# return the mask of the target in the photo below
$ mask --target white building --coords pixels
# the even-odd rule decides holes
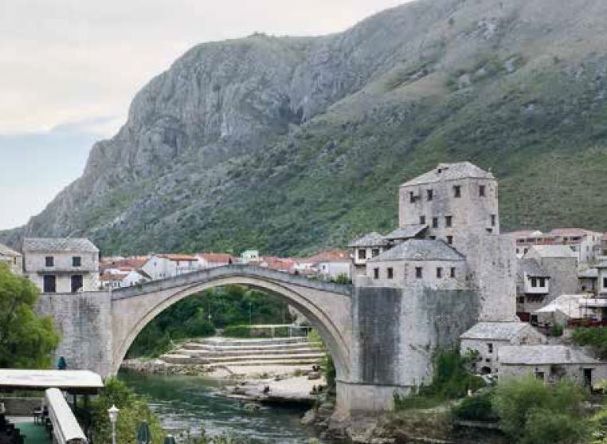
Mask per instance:
[[[334,249],[321,252],[304,260],[306,262],[310,264],[312,269],[317,275],[323,279],[330,280],[344,276],[349,279],[351,278],[351,259],[348,252],[341,250]]]
[[[81,238],[25,238],[23,242],[24,268],[25,275],[40,288],[43,293],[74,293],[80,291],[94,291],[98,289],[99,267],[99,250],[90,240]]]
[[[217,267],[226,266],[235,263],[236,259],[229,254],[223,253],[200,253],[195,256],[198,258],[199,265],[201,269],[215,268]]]
[[[259,262],[260,260],[259,251],[257,250],[246,250],[241,253],[241,262],[245,264],[247,264],[251,262]]]
[[[22,274],[23,270],[23,258],[21,253],[17,252],[2,244],[0,244],[0,263],[5,263],[14,274]]]
[[[101,288],[106,290],[130,287],[142,284],[151,280],[152,279],[142,271],[134,270],[123,270],[107,269],[100,277]]]
[[[475,365],[475,370],[480,373],[485,374],[494,374],[499,372],[497,360],[498,352],[501,347],[509,345],[542,344],[546,343],[546,338],[539,332],[527,323],[519,322],[480,322],[461,335],[461,351],[465,353],[470,351],[474,352],[478,355],[478,359]]]
[[[603,362],[591,356],[581,349],[563,345],[520,345],[516,346],[502,346],[498,352],[499,374],[500,380],[512,377],[522,377],[528,375],[532,375],[548,383],[555,382],[565,378],[587,387],[595,387],[607,378],[607,362]]]
[[[543,233],[537,230],[525,230],[508,233],[515,239],[517,256],[521,257],[528,251],[531,246],[538,245],[556,245],[565,246],[571,250],[580,263],[592,263],[596,261],[602,253],[602,241],[604,234],[599,232],[578,228],[556,228],[547,233]]]
[[[189,273],[202,269],[201,264],[197,256],[181,254],[153,254],[141,268],[141,270],[153,280],[165,279],[174,277],[180,275]]]

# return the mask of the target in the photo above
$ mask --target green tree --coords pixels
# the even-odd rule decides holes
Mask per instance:
[[[158,419],[149,408],[147,401],[133,392],[121,381],[115,378],[108,378],[100,395],[93,402],[92,408],[93,414],[92,422],[93,426],[93,440],[98,443],[111,443],[111,425],[107,411],[113,404],[120,409],[116,426],[117,441],[126,444],[135,444],[137,430],[140,423],[145,420],[149,424],[153,444],[161,444],[164,440],[165,434]]]
[[[572,335],[572,339],[577,345],[584,346],[590,346],[597,355],[602,359],[607,359],[607,328],[603,327],[599,328],[579,328],[575,329]]]
[[[582,406],[585,396],[581,388],[568,381],[562,381],[552,386],[548,386],[536,378],[530,376],[525,378],[502,381],[497,387],[493,399],[494,408],[500,418],[501,426],[504,432],[518,442],[526,444],[564,444],[585,442],[588,426],[587,422],[584,418]]]
[[[35,309],[39,294],[38,289],[29,281],[12,273],[5,264],[0,264],[0,368],[46,368],[52,365],[52,353],[59,343],[59,336],[54,327],[51,317],[41,317],[36,314]]]

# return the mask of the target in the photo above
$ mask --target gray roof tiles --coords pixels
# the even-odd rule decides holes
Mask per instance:
[[[457,163],[442,163],[432,170],[417,177],[401,185],[401,187],[407,186],[418,185],[443,181],[462,179],[466,178],[495,179],[492,173],[484,170],[469,162],[459,162]]]
[[[403,227],[398,228],[383,237],[388,240],[393,240],[408,239],[413,238],[417,236],[422,232],[427,229],[427,225],[421,224],[417,224],[413,225],[407,225]]]
[[[513,339],[526,328],[531,328],[529,324],[517,321],[510,322],[479,322],[460,336],[463,339],[501,340],[505,340],[509,341]]]
[[[529,250],[526,255],[528,255],[533,249],[540,257],[549,258],[557,258],[561,257],[570,258],[575,258],[576,256],[572,249],[568,246],[564,245],[534,245],[529,248]]]
[[[7,246],[2,244],[0,244],[0,256],[20,257],[22,255],[18,252],[13,250]]]
[[[366,247],[385,246],[389,243],[386,238],[380,234],[376,232],[371,232],[351,242],[348,246],[352,248],[355,247]]]
[[[525,273],[529,276],[536,277],[550,277],[549,273],[534,259],[528,258],[519,260],[519,265],[518,269],[520,274]]]
[[[464,257],[454,249],[442,241],[438,240],[414,239],[410,239],[398,245],[368,261],[371,262],[378,262],[404,260],[425,261],[435,260],[436,261],[463,261]]]
[[[499,348],[498,353],[498,360],[503,365],[527,365],[531,366],[538,365],[569,364],[598,364],[601,362],[586,353],[581,349],[562,345],[520,345],[518,346],[504,346]]]
[[[25,238],[23,242],[23,252],[27,253],[38,252],[81,252],[98,253],[99,249],[89,240],[85,238]]]

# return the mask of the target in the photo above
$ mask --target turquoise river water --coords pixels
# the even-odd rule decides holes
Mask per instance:
[[[147,397],[153,410],[157,413],[165,429],[176,435],[189,430],[192,434],[199,435],[202,427],[209,436],[224,434],[230,434],[236,437],[246,437],[247,442],[258,443],[302,444],[308,442],[314,436],[314,431],[301,425],[299,420],[305,412],[305,408],[264,407],[254,412],[248,412],[244,407],[244,403],[238,400],[227,398],[221,394],[222,382],[202,377],[150,375],[143,375],[130,372],[120,372],[120,378],[136,392]]]

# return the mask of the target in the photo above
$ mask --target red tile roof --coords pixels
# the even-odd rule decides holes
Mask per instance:
[[[303,260],[302,262],[314,263],[325,262],[350,262],[350,255],[348,251],[338,249],[334,249],[321,252],[315,255]]]
[[[165,258],[172,261],[177,261],[194,262],[198,260],[196,256],[189,255],[185,254],[159,254],[158,257]]]
[[[235,262],[235,258],[231,255],[226,253],[209,253],[200,253],[196,255],[210,263],[223,263],[227,264],[231,261],[233,263]]]

